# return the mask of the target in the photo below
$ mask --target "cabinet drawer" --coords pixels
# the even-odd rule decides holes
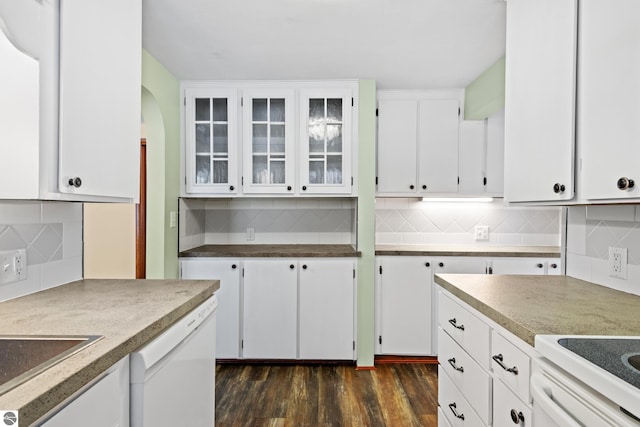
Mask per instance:
[[[488,325],[472,314],[466,309],[441,292],[439,293],[439,312],[438,317],[441,328],[445,331],[483,367],[488,370],[490,367],[490,329]]]
[[[520,398],[526,402],[530,401],[529,387],[530,367],[530,359],[528,355],[523,352],[510,342],[494,330],[491,336],[492,359],[491,361],[492,369],[496,376],[502,379]]]
[[[494,385],[493,427],[512,427],[517,424],[520,427],[528,427],[532,426],[532,411],[530,407],[522,402],[502,381],[496,379]]]
[[[487,372],[483,369],[446,333],[440,328],[438,328],[439,341],[440,345],[438,358],[441,367],[449,376],[452,381],[464,395],[467,400],[476,411],[484,423],[490,424],[491,408],[490,400],[491,390],[491,378]]]
[[[486,426],[472,408],[470,404],[465,400],[461,392],[455,386],[440,365],[438,372],[438,401],[441,408],[452,427],[484,427]]]
[[[450,379],[464,395],[467,400],[476,411],[482,420],[487,424],[491,424],[491,378],[488,373],[477,364],[442,328],[438,328],[438,337],[440,345],[440,349],[438,353],[438,362],[440,362],[440,367],[448,374]]]

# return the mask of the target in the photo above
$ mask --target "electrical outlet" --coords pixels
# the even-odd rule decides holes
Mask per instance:
[[[246,233],[246,237],[247,241],[254,241],[255,239],[255,229],[253,228],[247,228]]]
[[[0,284],[5,284],[25,280],[27,277],[27,266],[26,249],[19,249],[0,252]]]
[[[485,241],[489,240],[489,226],[475,226],[475,240],[478,241]]]
[[[609,247],[609,276],[622,279],[627,279],[627,248],[621,248]]]

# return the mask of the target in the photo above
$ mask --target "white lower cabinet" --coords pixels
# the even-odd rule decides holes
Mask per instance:
[[[105,375],[97,379],[62,404],[62,408],[41,424],[36,424],[45,427],[84,427],[88,425],[99,427],[129,427],[129,357],[126,356],[106,371]]]
[[[297,263],[295,259],[252,259],[243,261],[244,273],[242,354],[244,358],[255,359],[295,359],[297,355],[297,270]]]
[[[439,348],[439,405],[452,426],[474,425],[500,427],[516,425],[521,427],[531,426],[532,416],[531,401],[529,391],[530,365],[531,356],[534,352],[533,348],[488,318],[446,291],[439,289],[438,295],[441,312],[439,320],[440,331]],[[451,403],[455,404],[452,410]]]
[[[220,287],[216,294],[219,304],[216,313],[218,325],[223,325],[216,330],[216,359],[236,359],[240,357],[240,260],[231,258],[186,258],[180,260],[181,274],[181,279],[200,280],[215,279],[220,281]]]
[[[181,279],[220,280],[220,289],[216,292],[219,302],[217,314],[216,359],[296,359],[319,360],[355,360],[355,260],[351,258],[204,258],[181,258]]]
[[[376,296],[378,309],[377,314],[378,333],[377,337],[379,354],[405,355],[432,355],[432,319],[431,315],[432,297],[432,261],[428,258],[416,256],[387,256],[378,258],[378,280]]]
[[[355,356],[354,322],[355,266],[352,260],[305,259],[298,262],[299,272],[299,341],[299,359],[353,360]]]

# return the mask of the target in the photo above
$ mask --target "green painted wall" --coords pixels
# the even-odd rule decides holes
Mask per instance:
[[[464,120],[483,120],[504,107],[505,103],[505,58],[504,56],[479,76],[479,77],[466,87],[465,92],[465,103]]]
[[[180,170],[179,166],[180,150],[180,108],[179,81],[161,64],[147,52],[143,50],[142,61],[142,110],[147,140],[147,259],[146,267],[147,279],[178,278],[178,228],[169,228],[170,212],[178,212],[178,200],[180,184]]]
[[[359,117],[358,192],[357,223],[358,249],[363,254],[358,263],[357,312],[357,355],[357,367],[374,367],[375,332],[374,303],[375,250],[375,172],[376,118],[375,114],[376,104],[376,86],[374,80],[361,80],[359,84]]]

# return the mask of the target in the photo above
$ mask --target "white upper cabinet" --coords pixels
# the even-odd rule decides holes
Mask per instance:
[[[418,184],[418,193],[454,193],[458,191],[458,153],[459,103],[457,99],[430,99],[419,101],[418,130],[418,149],[419,153]]]
[[[244,184],[244,193],[276,193],[293,194],[295,185],[294,134],[294,95],[293,90],[282,89],[244,90],[243,97],[243,110]]]
[[[411,99],[389,99],[383,98],[378,100],[378,117],[377,176],[377,193],[416,193],[417,183],[417,163],[416,159],[417,147],[417,100]]]
[[[327,193],[346,194],[351,193],[352,178],[351,173],[352,96],[350,89],[338,90],[319,89],[315,90],[301,90],[300,100],[301,104],[300,175],[300,193]]]
[[[17,8],[14,3],[0,5],[0,20],[5,24],[0,32],[0,57],[2,61],[0,92],[0,142],[13,156],[3,156],[10,161],[0,160],[0,178],[13,184],[0,190],[0,198],[93,201],[134,201],[138,199],[139,185],[141,54],[141,0],[119,0],[113,1],[52,0],[42,2],[26,1]]]
[[[325,196],[358,194],[353,178],[357,160],[353,153],[357,148],[357,127],[354,110],[357,103],[357,84],[348,81],[340,82],[305,81],[295,82],[193,82],[182,82],[183,106],[183,167],[184,176],[183,195],[232,197],[255,196]]]
[[[578,126],[579,150],[582,168],[579,172],[579,192],[583,198],[591,201],[640,198],[640,144],[638,140],[640,136],[640,83],[637,78],[640,74],[640,2],[632,0],[581,0],[579,13],[578,98]]]
[[[486,181],[485,192],[491,195],[502,196],[504,192],[504,127],[505,123],[504,114],[504,110],[500,110],[487,118],[486,127],[486,143],[487,147],[486,158]]]
[[[574,197],[574,174],[576,66],[576,50],[577,0],[509,0],[507,6],[505,124],[505,174],[504,191],[505,199],[510,202],[567,201]]]
[[[457,91],[442,93],[399,91],[380,91],[378,97],[377,193],[381,196],[405,196],[409,195],[426,196],[432,193],[458,193],[458,136],[460,99]]]
[[[200,88],[186,88],[185,93],[185,114],[187,126],[185,130],[186,146],[186,168],[187,172],[186,189],[188,193],[222,193],[234,194],[239,191],[238,158],[238,114],[237,91],[233,89],[217,88],[206,89]]]

